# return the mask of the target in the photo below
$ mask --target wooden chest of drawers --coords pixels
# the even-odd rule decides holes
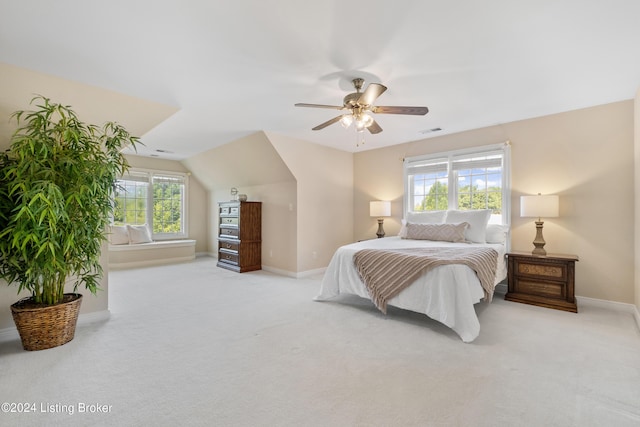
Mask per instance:
[[[575,263],[579,258],[574,255],[557,255],[537,256],[530,253],[513,252],[507,254],[508,260],[508,291],[504,298],[507,300],[573,312],[577,312],[577,306],[575,298]]]
[[[238,272],[261,270],[261,202],[241,202],[219,202],[218,251],[218,259],[217,266]]]

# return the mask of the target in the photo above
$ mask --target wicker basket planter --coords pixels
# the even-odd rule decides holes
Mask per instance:
[[[65,294],[63,302],[59,304],[48,306],[37,305],[32,302],[31,297],[25,298],[11,305],[12,315],[22,341],[23,348],[30,351],[46,349],[62,345],[72,340],[74,336],[80,307],[83,295],[75,293]]]

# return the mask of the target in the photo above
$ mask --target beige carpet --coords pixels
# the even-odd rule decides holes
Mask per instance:
[[[0,413],[0,426],[487,426],[640,426],[640,335],[631,315],[583,303],[575,314],[504,301],[499,294],[491,304],[476,305],[482,327],[479,339],[466,345],[451,330],[424,316],[391,308],[385,317],[366,300],[344,297],[332,302],[313,302],[321,278],[291,279],[263,271],[239,274],[216,268],[213,258],[202,258],[188,264],[110,272],[110,320],[79,327],[74,340],[63,347],[39,352],[22,352],[19,340],[0,343],[0,401],[21,404],[28,403],[35,413]]]

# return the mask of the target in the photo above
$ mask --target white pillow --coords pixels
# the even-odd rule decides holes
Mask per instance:
[[[506,238],[509,230],[508,226],[504,225],[494,224],[489,224],[486,229],[486,243],[496,243],[503,244],[506,242]]]
[[[467,223],[453,224],[421,224],[407,223],[407,239],[424,240],[455,242],[465,242],[465,230],[468,225]]]
[[[492,211],[489,209],[484,210],[470,210],[466,211],[454,210],[447,211],[445,223],[459,223],[466,222],[470,225],[465,231],[465,237],[467,241],[477,243],[486,243],[486,229]]]
[[[113,245],[118,245],[129,244],[129,235],[128,230],[126,226],[121,226],[111,225],[109,233],[109,243]]]
[[[129,233],[129,239],[131,244],[149,243],[152,242],[150,230],[146,224],[138,226],[126,225]]]
[[[447,211],[442,210],[440,211],[410,212],[407,212],[407,216],[406,220],[411,223],[430,224],[444,223],[445,218]]]
[[[407,234],[406,223],[429,224],[436,224],[443,223],[447,212],[443,210],[441,211],[410,212],[407,212],[407,218],[401,221],[401,227],[400,231],[398,235],[402,238],[406,238]]]

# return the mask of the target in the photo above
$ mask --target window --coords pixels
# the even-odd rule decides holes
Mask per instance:
[[[187,175],[175,172],[165,172],[136,169],[131,169],[128,174],[117,181],[115,197],[114,225],[139,225],[148,224],[154,240],[187,237],[186,210],[186,199],[188,179]]]
[[[404,160],[405,182],[405,212],[413,212],[454,209],[463,210],[492,209],[490,223],[501,224],[509,224],[510,208],[509,143],[495,145],[408,158]]]

